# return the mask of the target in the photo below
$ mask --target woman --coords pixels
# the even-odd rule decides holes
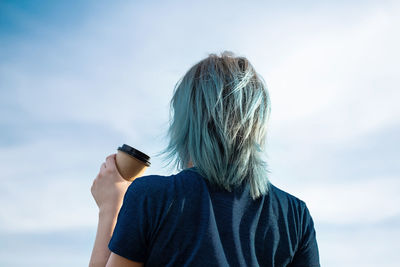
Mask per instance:
[[[137,178],[130,184],[121,178],[115,166],[115,153],[107,158],[94,182],[91,190],[100,210],[98,230],[90,264],[92,266],[298,266],[320,266],[316,235],[312,218],[306,205],[302,200],[279,189],[269,182],[267,164],[262,159],[271,107],[269,95],[264,81],[245,57],[237,57],[231,52],[225,51],[221,55],[211,54],[193,66],[176,85],[170,108],[174,111],[169,131],[169,146],[160,154],[166,154],[169,162],[173,160],[180,172],[171,176],[150,175]]]

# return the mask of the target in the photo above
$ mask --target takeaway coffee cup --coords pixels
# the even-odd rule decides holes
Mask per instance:
[[[131,182],[136,178],[141,176],[144,172],[150,165],[150,157],[142,152],[124,143],[122,147],[118,147],[118,151],[116,157],[116,165],[119,172],[122,177],[126,180]]]

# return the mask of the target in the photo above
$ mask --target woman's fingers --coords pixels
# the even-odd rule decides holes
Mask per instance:
[[[108,169],[109,168],[114,169],[115,167],[115,155],[117,154],[113,154],[109,155],[106,159],[106,163]]]
[[[110,168],[110,171],[115,165],[115,160],[114,158],[116,154],[113,154],[106,157],[106,162],[103,162],[100,168],[100,171],[105,171],[105,169]]]

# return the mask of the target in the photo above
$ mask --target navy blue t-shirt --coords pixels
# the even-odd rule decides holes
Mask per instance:
[[[170,176],[149,175],[136,178],[127,189],[112,237],[108,245],[111,251],[132,261],[143,262],[148,266],[262,266],[319,267],[319,255],[315,231],[312,218],[306,205],[302,200],[279,189],[270,183],[269,193],[254,201],[249,194],[249,185],[245,183],[231,192],[213,186],[192,167]]]

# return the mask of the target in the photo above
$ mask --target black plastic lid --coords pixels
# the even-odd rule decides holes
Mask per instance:
[[[124,143],[122,147],[118,147],[118,151],[119,150],[128,154],[142,161],[148,166],[150,166],[150,157],[142,152]]]

